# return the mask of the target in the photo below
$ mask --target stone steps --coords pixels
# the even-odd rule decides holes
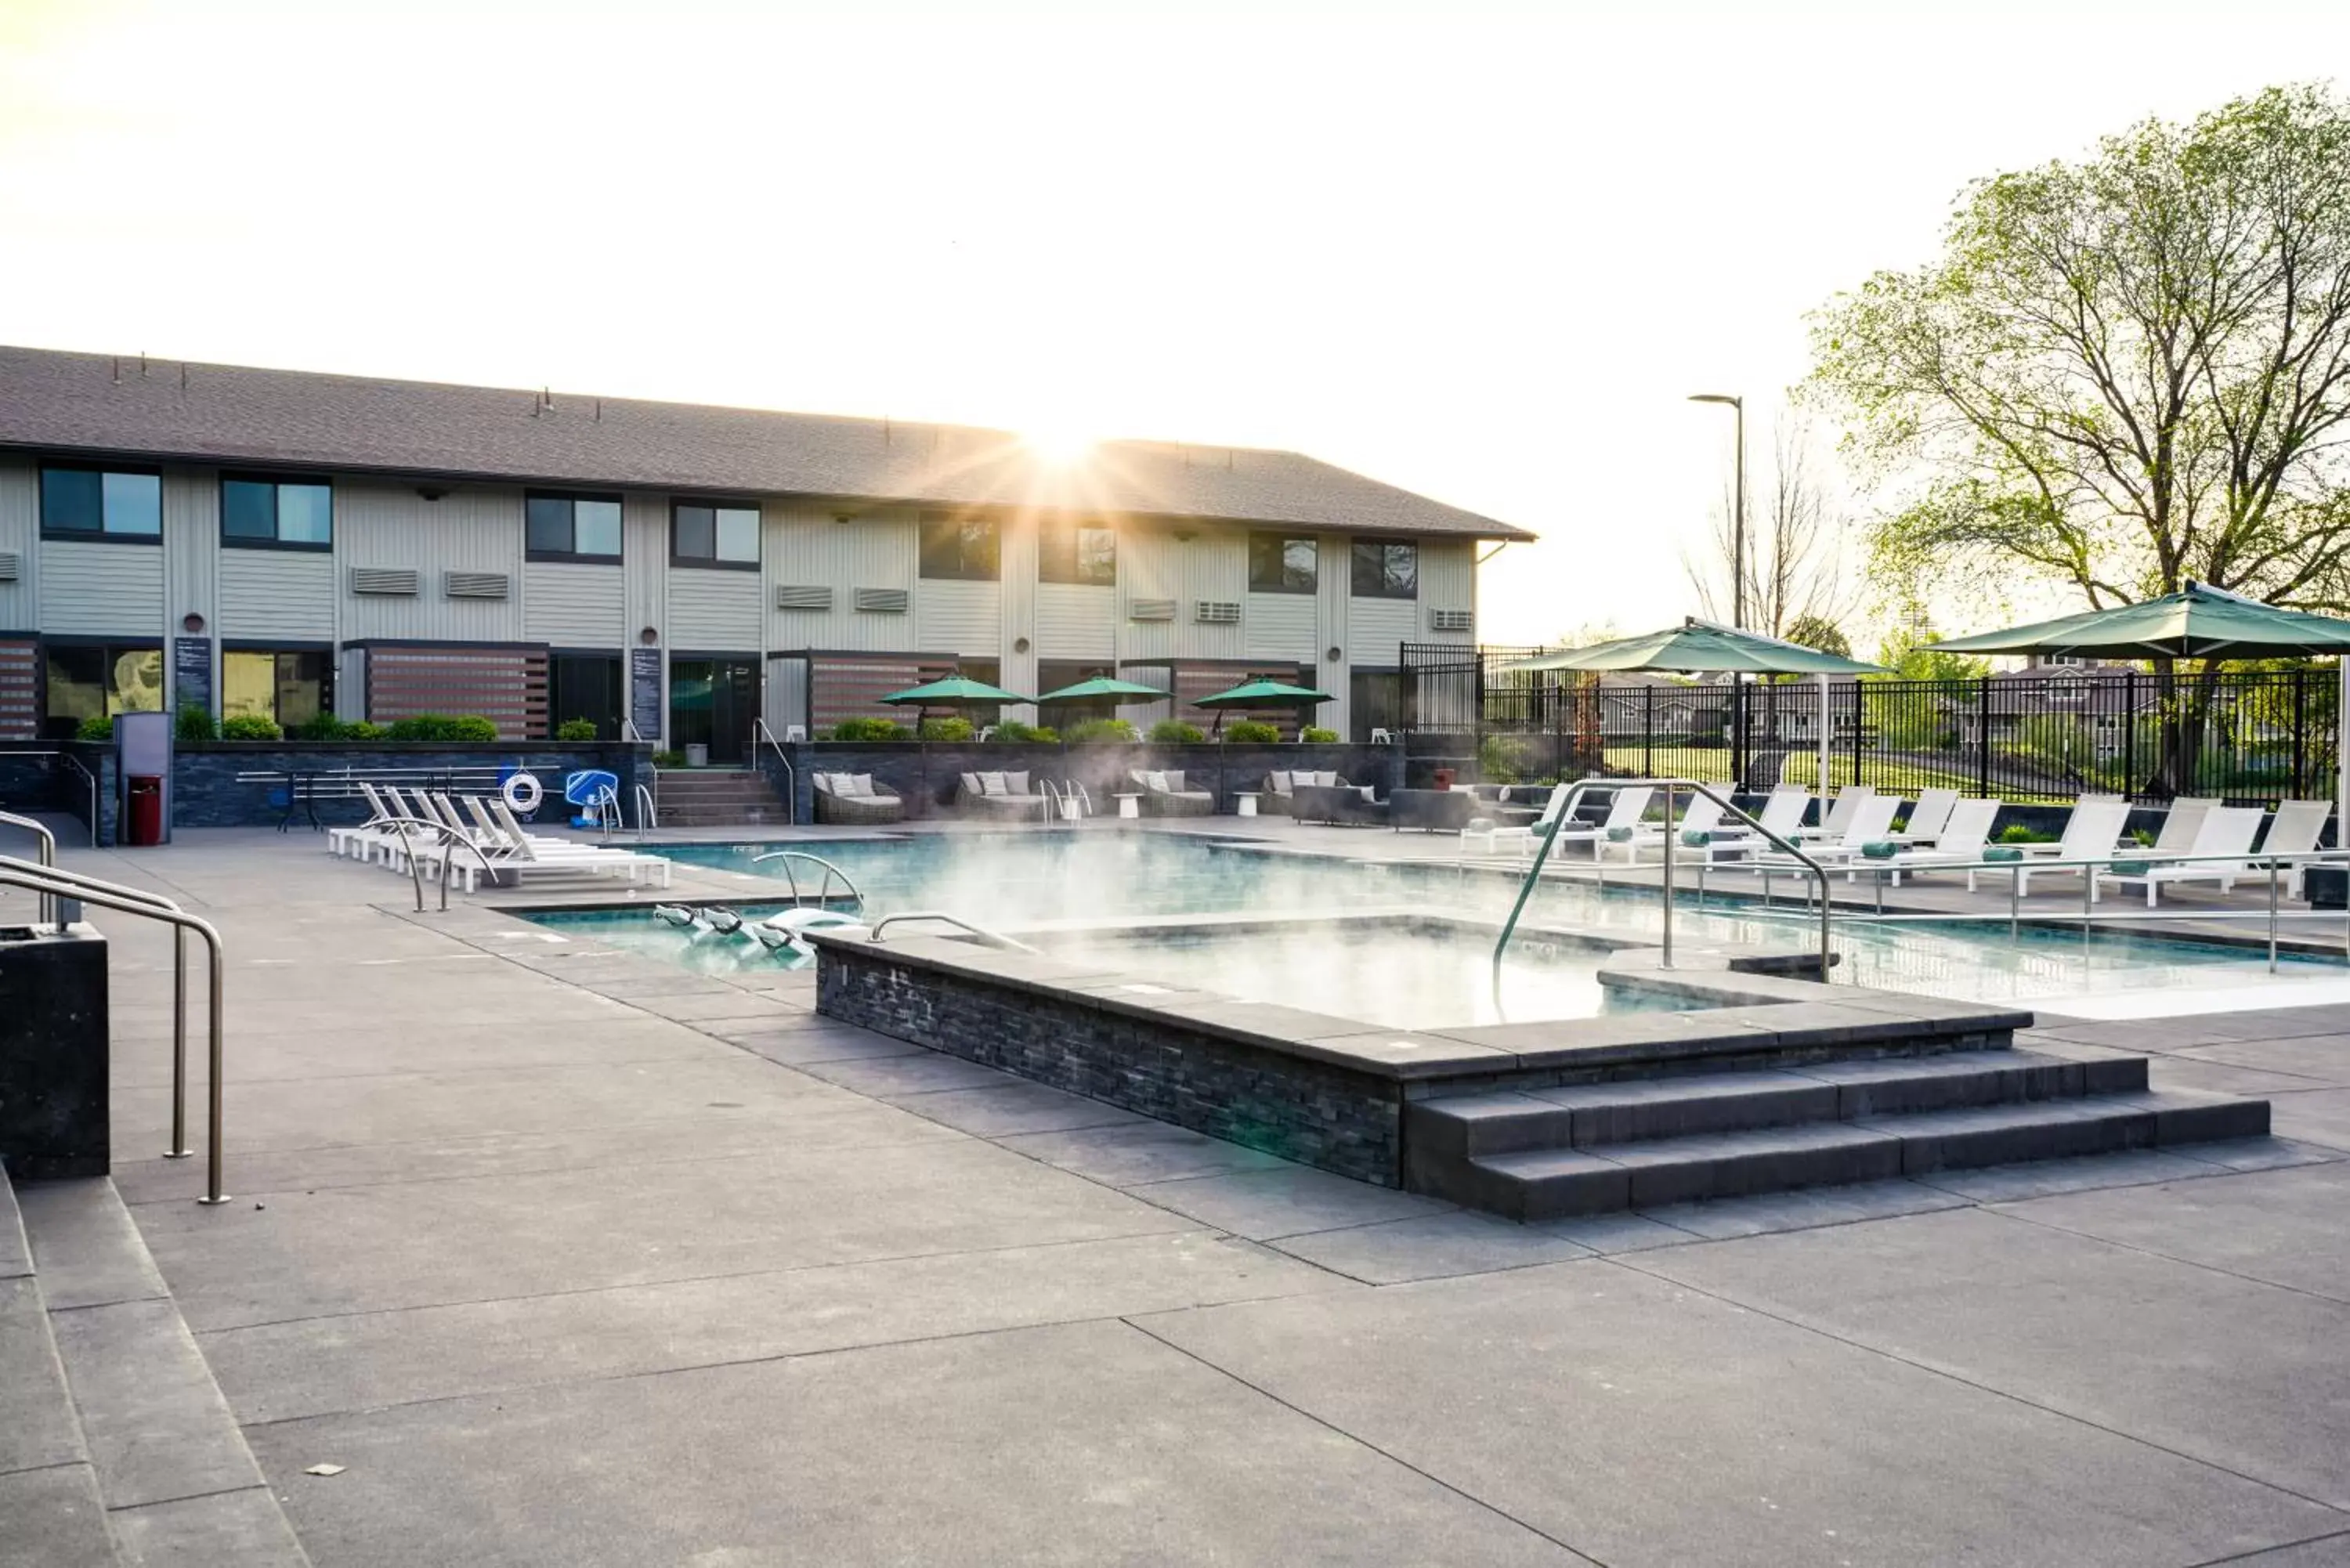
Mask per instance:
[[[752,770],[661,770],[657,776],[656,796],[659,819],[662,826],[719,826],[783,825],[789,821],[788,810],[764,774]]]
[[[1415,1101],[1407,1113],[1407,1165],[1414,1189],[1528,1221],[1807,1187],[1924,1175],[1933,1171],[2266,1135],[2270,1110],[2265,1101],[2148,1091],[2143,1057],[2078,1060],[2006,1049],[1805,1064],[1800,1067],[1696,1074]]]

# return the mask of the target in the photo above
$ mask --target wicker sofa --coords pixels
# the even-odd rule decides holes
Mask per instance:
[[[1368,798],[1369,786],[1304,785],[1294,789],[1294,815],[1300,823],[1318,823],[1341,826],[1389,826],[1390,805]]]
[[[1213,815],[1216,798],[1211,792],[1188,788],[1185,773],[1180,770],[1129,770],[1129,777],[1143,797],[1142,807],[1146,814],[1161,816],[1201,816]]]
[[[1295,788],[1321,786],[1347,789],[1352,787],[1345,778],[1328,771],[1316,772],[1306,770],[1275,770],[1266,775],[1260,799],[1259,811],[1267,815],[1295,815]]]
[[[1024,820],[1047,817],[1051,798],[1032,787],[1031,774],[1025,771],[967,773],[960,774],[955,805],[958,811],[993,819]]]
[[[864,825],[899,822],[904,815],[904,801],[895,791],[875,782],[870,774],[812,774],[816,822],[819,824]]]

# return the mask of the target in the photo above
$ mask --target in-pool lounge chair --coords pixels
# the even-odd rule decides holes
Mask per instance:
[[[959,777],[956,802],[958,810],[990,818],[1016,820],[1043,819],[1048,815],[1051,797],[1033,788],[1030,771],[964,772]]]
[[[1129,777],[1144,796],[1141,805],[1145,814],[1160,816],[1202,816],[1214,814],[1215,799],[1211,792],[1190,788],[1184,770],[1129,770]]]
[[[869,774],[816,773],[812,775],[815,817],[818,824],[867,826],[899,822],[903,817],[903,799],[887,785],[877,784]]]
[[[2143,851],[2144,858],[2120,857],[2109,867],[2097,867],[2093,871],[2100,893],[2105,882],[2144,883],[2148,909],[2158,908],[2159,887],[2196,881],[2216,881],[2223,894],[2231,890],[2235,878],[2251,874],[2251,867],[2244,859],[2209,857],[2249,856],[2266,814],[2257,807],[2212,806],[2201,814],[2193,841],[2184,852],[2186,859],[2165,863],[2155,849]]]

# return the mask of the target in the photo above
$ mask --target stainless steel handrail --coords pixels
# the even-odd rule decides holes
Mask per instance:
[[[208,1125],[209,1134],[207,1194],[198,1201],[210,1206],[226,1202],[223,1181],[224,956],[220,934],[210,923],[182,911],[159,895],[63,871],[45,875],[36,864],[0,857],[0,885],[16,886],[166,922],[180,931],[194,929],[205,940],[210,954]],[[175,1023],[174,1146],[184,1143],[184,1074],[182,1025]],[[177,992],[182,1003],[175,1015],[184,1020],[184,967],[182,963]],[[191,1151],[178,1147],[167,1151],[167,1158],[182,1158]]]
[[[100,839],[100,817],[99,806],[99,782],[98,776],[78,758],[68,753],[59,753],[63,761],[83,774],[88,784],[89,807],[88,825],[92,847],[99,846]]]
[[[866,904],[865,897],[846,871],[824,857],[805,851],[786,849],[755,856],[750,863],[756,865],[777,860],[784,864],[795,908],[800,907],[803,899],[791,862],[807,861],[822,867],[826,873],[816,898],[819,908],[827,907],[831,882],[837,877],[856,901],[858,913],[863,914]]]
[[[53,830],[32,817],[0,811],[0,825],[22,827],[35,834],[38,841],[38,863],[46,868],[55,869],[57,863],[57,840]],[[38,898],[36,923],[48,923],[61,935],[65,927],[57,915],[56,901],[50,895],[44,894]]]
[[[905,911],[888,916],[872,925],[868,935],[868,941],[879,942],[888,926],[900,922],[917,920],[934,920],[952,925],[980,940],[983,944],[1037,955],[1037,950],[1014,939],[978,926],[957,916],[941,911]]]
[[[1586,790],[1657,787],[1664,789],[1666,853],[1663,861],[1662,898],[1664,912],[1661,967],[1672,968],[1678,827],[1674,813],[1674,793],[1684,789],[1712,801],[1728,815],[1802,864],[1819,885],[1820,978],[1824,984],[1831,979],[1834,959],[1831,938],[1831,898],[1826,870],[1796,846],[1774,833],[1707,784],[1681,778],[1616,778],[1588,777],[1575,782],[1554,816],[1495,944],[1492,960],[1497,973],[1506,948],[1558,836]]]
[[[623,742],[643,743],[644,737],[631,717],[623,717],[620,728],[620,735]]]
[[[796,778],[795,770],[762,716],[754,717],[754,755],[758,742],[763,740],[777,757],[786,774],[787,786],[785,795],[787,826],[795,825]]]
[[[425,911],[421,868],[411,828],[423,828],[434,836],[447,850],[462,846],[474,854],[485,878],[495,875],[487,852],[476,841],[442,822],[392,814],[380,820],[399,830],[414,888],[416,912]],[[450,868],[445,860],[439,875],[439,912],[447,912]]]
[[[639,838],[648,826],[658,829],[659,825],[656,803],[652,792],[640,782],[634,785],[638,815],[637,829]]]

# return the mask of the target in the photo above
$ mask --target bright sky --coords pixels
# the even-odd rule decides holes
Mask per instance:
[[[1752,453],[1768,453],[1772,405],[1807,366],[1803,314],[1874,270],[1927,257],[1951,196],[1969,177],[2066,154],[2148,112],[2180,117],[2281,79],[2350,76],[2350,6],[2240,4],[1796,8],[1165,5],[1043,8],[462,0],[212,5],[0,0],[0,342],[385,375],[1295,449],[1541,532],[1543,545],[1508,548],[1482,577],[1484,639],[1541,641],[1586,626],[1639,631],[1695,608],[1681,566],[1728,470],[1729,411],[1685,402],[1697,390],[1746,394]]]

